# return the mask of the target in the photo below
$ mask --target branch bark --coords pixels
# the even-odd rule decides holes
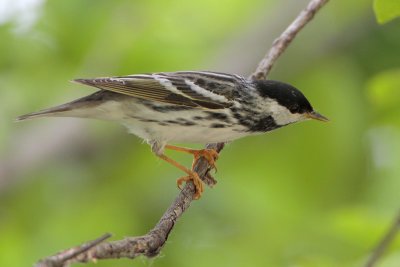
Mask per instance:
[[[381,257],[382,257],[384,253],[395,238],[397,234],[400,230],[400,209],[395,219],[375,248],[372,252],[370,257],[365,265],[365,267],[371,267],[376,266],[376,264]]]
[[[39,261],[35,266],[40,267],[64,267],[76,262],[82,263],[104,259],[119,258],[124,257],[133,259],[141,255],[153,257],[159,254],[165,243],[176,222],[193,201],[195,190],[192,182],[188,182],[167,210],[153,229],[145,235],[137,237],[129,237],[122,240],[107,242],[102,242],[111,236],[105,235],[93,241],[88,242],[73,248],[63,251]],[[248,78],[255,79],[265,79],[276,61],[300,31],[329,0],[311,0],[307,6],[296,18],[282,34],[274,41],[272,46],[268,52],[259,64],[255,72]],[[194,169],[208,186],[213,186],[216,182],[209,172],[210,168],[206,160],[199,160]],[[218,144],[207,144],[205,148],[212,148],[220,152],[224,146],[223,142]]]

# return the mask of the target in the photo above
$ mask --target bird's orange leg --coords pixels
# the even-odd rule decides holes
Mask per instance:
[[[208,162],[211,167],[216,170],[217,170],[216,164],[215,162],[218,158],[219,155],[217,151],[213,149],[202,149],[198,150],[181,147],[170,145],[166,145],[165,148],[168,149],[187,153],[191,154],[195,157],[194,158],[192,166],[192,171],[197,161],[201,158],[199,157],[204,157]]]
[[[181,186],[183,182],[186,182],[192,180],[195,187],[196,193],[195,191],[194,199],[199,199],[204,190],[204,186],[202,181],[197,173],[193,171],[188,169],[179,163],[163,154],[162,154],[157,156],[160,157],[160,158],[178,168],[184,172],[188,174],[188,176],[182,177],[177,180],[177,185],[179,189],[182,189]]]

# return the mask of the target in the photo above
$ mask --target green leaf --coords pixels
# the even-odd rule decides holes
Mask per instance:
[[[378,23],[383,24],[399,16],[400,16],[400,1],[398,0],[374,0],[374,6],[373,4],[375,14],[377,18]]]

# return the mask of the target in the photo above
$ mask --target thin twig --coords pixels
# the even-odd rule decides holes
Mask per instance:
[[[84,253],[97,246],[104,241],[112,236],[111,234],[107,233],[102,236],[94,240],[90,241],[87,242],[76,247],[68,249],[59,253],[55,255],[51,256],[39,261],[36,265],[38,267],[60,267],[64,266],[69,263],[68,262],[68,261],[73,259]]]
[[[384,253],[395,238],[397,234],[400,230],[400,209],[395,219],[391,225],[388,230],[379,242],[378,244],[372,252],[372,253],[367,262],[364,267],[371,267],[375,266],[378,261],[383,255]]]
[[[72,258],[65,256],[68,251],[64,251],[40,261],[36,266],[41,267],[64,267],[75,262],[86,262],[101,259],[119,258],[124,257],[132,259],[140,255],[151,257],[158,255],[165,243],[176,222],[193,200],[195,190],[192,182],[188,182],[153,229],[145,235],[137,237],[129,237],[122,240],[101,243],[89,249],[79,250],[78,246],[74,251],[81,251],[81,253]],[[294,21],[273,44],[271,48],[259,65],[256,70],[249,78],[258,79],[265,79],[274,63],[291,42],[298,32],[312,19],[315,14],[328,0],[311,0],[306,9],[302,11]],[[194,169],[206,184],[213,186],[216,182],[213,177],[209,174],[210,167],[206,160],[199,160]],[[205,148],[212,148],[220,152],[224,146],[223,142],[218,144],[207,144]],[[87,247],[87,243],[82,245]]]
[[[278,58],[286,49],[292,41],[300,31],[309,21],[313,19],[314,15],[329,1],[327,0],[311,0],[307,6],[296,18],[285,30],[277,39],[275,39],[271,48],[260,62],[255,72],[251,76],[252,79],[265,79],[268,75],[274,64]]]

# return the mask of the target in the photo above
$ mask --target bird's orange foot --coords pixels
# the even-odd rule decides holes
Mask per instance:
[[[216,169],[214,170],[217,171],[216,160],[218,159],[219,155],[217,151],[213,149],[203,149],[199,150],[193,150],[192,154],[194,155],[194,160],[192,166],[192,170],[193,168],[200,158],[200,157],[204,157],[208,162],[212,169]]]
[[[200,158],[200,157],[204,157],[208,162],[210,166],[214,169],[216,169],[216,165],[215,162],[218,158],[219,154],[218,153],[215,149],[202,149],[198,150],[181,147],[170,145],[166,145],[164,149],[168,149],[187,153],[191,154],[194,156],[194,160],[192,165],[192,169]]]
[[[195,192],[196,190],[194,197],[196,200],[200,198],[204,190],[204,185],[198,174],[195,172],[191,172],[191,174],[187,176],[182,177],[178,179],[177,180],[177,184],[178,188],[182,190],[182,183],[184,182],[193,181],[193,183],[195,187]]]

